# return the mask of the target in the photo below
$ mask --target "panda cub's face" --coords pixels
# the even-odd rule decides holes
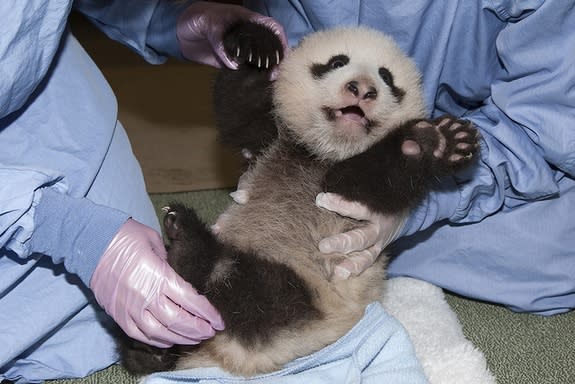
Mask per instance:
[[[280,67],[279,77],[274,84],[274,102],[276,116],[280,122],[280,135],[282,129],[288,129],[296,139],[321,159],[336,161],[342,160],[364,151],[406,120],[426,117],[426,112],[421,90],[420,75],[415,65],[390,38],[377,31],[364,28],[340,28],[311,34],[286,56]]]

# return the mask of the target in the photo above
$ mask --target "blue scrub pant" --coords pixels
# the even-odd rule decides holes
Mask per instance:
[[[0,340],[0,379],[10,379],[19,383],[33,383],[48,379],[84,376],[117,362],[117,354],[114,341],[108,329],[112,322],[93,300],[91,293],[75,276],[66,273],[61,265],[54,265],[48,257],[39,257],[23,260],[2,250],[0,254],[0,337],[5,340]],[[125,130],[118,121],[108,153],[87,197],[96,203],[129,212],[133,218],[159,231],[159,222],[146,190],[140,166],[132,152]]]

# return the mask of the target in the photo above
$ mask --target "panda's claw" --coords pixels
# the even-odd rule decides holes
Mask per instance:
[[[240,22],[225,32],[223,41],[225,53],[236,61],[238,65],[250,67],[257,70],[269,70],[279,63],[282,57],[283,47],[282,42],[274,32],[266,26],[253,22]],[[273,58],[275,55],[275,64]]]

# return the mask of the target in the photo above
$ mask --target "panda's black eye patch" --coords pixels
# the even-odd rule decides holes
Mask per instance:
[[[339,54],[331,57],[325,64],[320,64],[316,63],[311,66],[311,73],[314,78],[319,79],[329,72],[337,69],[343,67],[349,63],[350,59],[347,55]]]
[[[381,67],[380,69],[379,67],[379,74],[382,79],[388,86],[392,87],[394,84],[393,77],[390,71],[386,68],[385,67]]]
[[[348,64],[349,63],[349,59],[347,56],[343,55],[340,55],[333,57],[329,60],[328,65],[331,69],[336,69],[344,66]]]
[[[380,69],[379,67],[379,74],[382,79],[391,90],[391,91],[394,96],[398,101],[399,102],[401,102],[405,94],[405,90],[399,88],[395,85],[393,76],[391,72],[386,68],[385,67],[381,67]]]

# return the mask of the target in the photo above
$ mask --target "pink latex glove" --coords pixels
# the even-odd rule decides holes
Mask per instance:
[[[321,193],[316,196],[317,206],[357,220],[365,221],[367,225],[344,233],[338,234],[322,239],[319,244],[320,251],[325,254],[336,252],[348,255],[346,259],[335,267],[334,273],[335,279],[346,279],[353,275],[359,275],[373,264],[383,249],[397,237],[402,229],[407,218],[407,213],[399,215],[385,215],[374,212],[359,202],[348,201],[339,195],[331,193]]]
[[[195,344],[214,335],[216,330],[222,330],[224,325],[218,311],[188,283],[181,278],[168,264],[166,260],[167,254],[160,235],[154,230],[130,218],[120,229],[102,256],[90,281],[90,287],[94,293],[97,301],[125,332],[132,338],[157,347],[166,348],[176,344]]]
[[[287,39],[282,26],[272,18],[251,11],[241,6],[200,1],[192,4],[182,12],[177,22],[177,36],[182,54],[186,59],[220,68],[222,64],[231,69],[237,69],[237,64],[225,54],[223,42],[224,33],[227,29],[239,21],[251,21],[264,25],[274,32],[280,38],[285,49],[287,45]]]

